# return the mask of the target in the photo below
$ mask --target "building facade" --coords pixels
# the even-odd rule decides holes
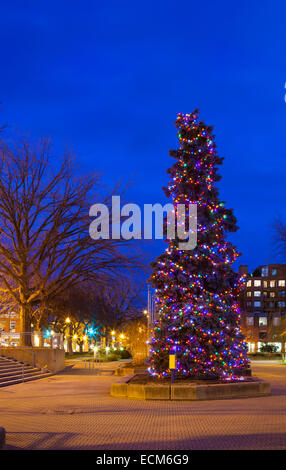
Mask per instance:
[[[20,323],[20,317],[18,313],[11,311],[12,312],[0,313],[0,345],[4,346],[13,345],[17,345],[19,341]]]
[[[248,266],[240,266],[238,273],[246,275],[246,287],[240,298],[241,315],[242,319],[241,323],[242,329],[247,341],[249,353],[254,353],[259,352],[261,346],[265,343],[274,345],[278,348],[277,352],[285,353],[285,346],[286,336],[283,334],[286,329],[286,265],[282,264],[272,264],[268,265],[259,266],[252,274],[248,274]]]

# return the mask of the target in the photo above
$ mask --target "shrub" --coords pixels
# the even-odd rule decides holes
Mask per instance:
[[[260,348],[260,352],[265,353],[276,353],[278,349],[279,348],[275,345],[264,343]]]

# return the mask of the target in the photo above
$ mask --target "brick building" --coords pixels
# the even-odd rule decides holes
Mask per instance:
[[[20,331],[20,321],[19,314],[14,312],[10,312],[8,313],[4,313],[0,314],[0,332],[11,333],[15,333]]]
[[[240,303],[242,318],[242,330],[246,337],[248,345],[249,352],[253,353],[258,351],[263,343],[268,343],[273,344],[278,347],[278,352],[285,353],[285,346],[286,336],[282,335],[286,328],[286,264],[272,264],[260,266],[251,274],[248,274],[248,266],[240,266],[239,274],[247,274],[246,287],[241,296]]]
[[[8,345],[8,343],[12,343],[15,345],[17,345],[19,341],[20,323],[20,317],[18,313],[12,311],[5,313],[0,314],[0,345]]]

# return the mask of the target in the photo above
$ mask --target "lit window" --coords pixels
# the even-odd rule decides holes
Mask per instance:
[[[247,297],[251,297],[252,296],[252,292],[251,291],[247,291]]]
[[[254,307],[260,307],[261,306],[261,302],[259,301],[254,301]]]
[[[249,327],[250,326],[254,325],[254,317],[250,316],[252,317],[246,317],[246,323]]]
[[[265,289],[266,288],[268,287],[268,282],[267,281],[263,281],[263,285]]]
[[[252,302],[247,302],[246,304],[248,308],[252,307]]]
[[[272,275],[277,275],[277,269],[272,269]]]
[[[254,291],[254,297],[260,297],[261,295],[261,291]]]
[[[257,287],[261,286],[261,280],[254,280],[254,286]]]
[[[275,292],[270,292],[270,297],[273,298],[275,297]]]
[[[263,294],[264,297],[267,297],[268,296],[268,292],[266,291],[264,291]]]
[[[10,322],[10,331],[13,332],[14,332],[14,331],[16,327],[16,321],[12,320]]]
[[[261,272],[262,277],[267,277],[268,275],[268,267],[262,267]]]
[[[285,301],[279,301],[278,303],[278,307],[285,307],[286,304]]]
[[[275,280],[271,280],[270,282],[270,286],[271,288],[275,287]]]
[[[285,290],[283,290],[279,292],[280,296],[285,296],[286,292]]]
[[[260,317],[259,320],[259,326],[267,326],[267,317]]]
[[[251,280],[248,280],[246,285],[248,286],[246,287],[251,287]]]
[[[248,348],[248,352],[253,353],[255,352],[255,343],[252,343],[248,342],[247,344]]]
[[[285,287],[285,280],[279,280],[278,282],[278,286],[281,287]]]
[[[279,326],[281,321],[280,317],[274,317],[273,320],[273,325],[275,326]]]

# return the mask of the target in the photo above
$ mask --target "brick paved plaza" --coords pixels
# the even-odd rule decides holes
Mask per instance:
[[[105,371],[100,375],[89,375],[82,364],[76,365],[72,370],[41,380],[0,389],[0,425],[7,429],[7,449],[134,449],[138,450],[153,449],[185,450],[190,449],[286,449],[286,367],[277,363],[261,362],[253,364],[253,374],[270,381],[272,385],[272,396],[256,398],[200,402],[147,402],[113,398],[109,396],[110,384],[117,379],[109,373],[110,365],[104,365]]]

